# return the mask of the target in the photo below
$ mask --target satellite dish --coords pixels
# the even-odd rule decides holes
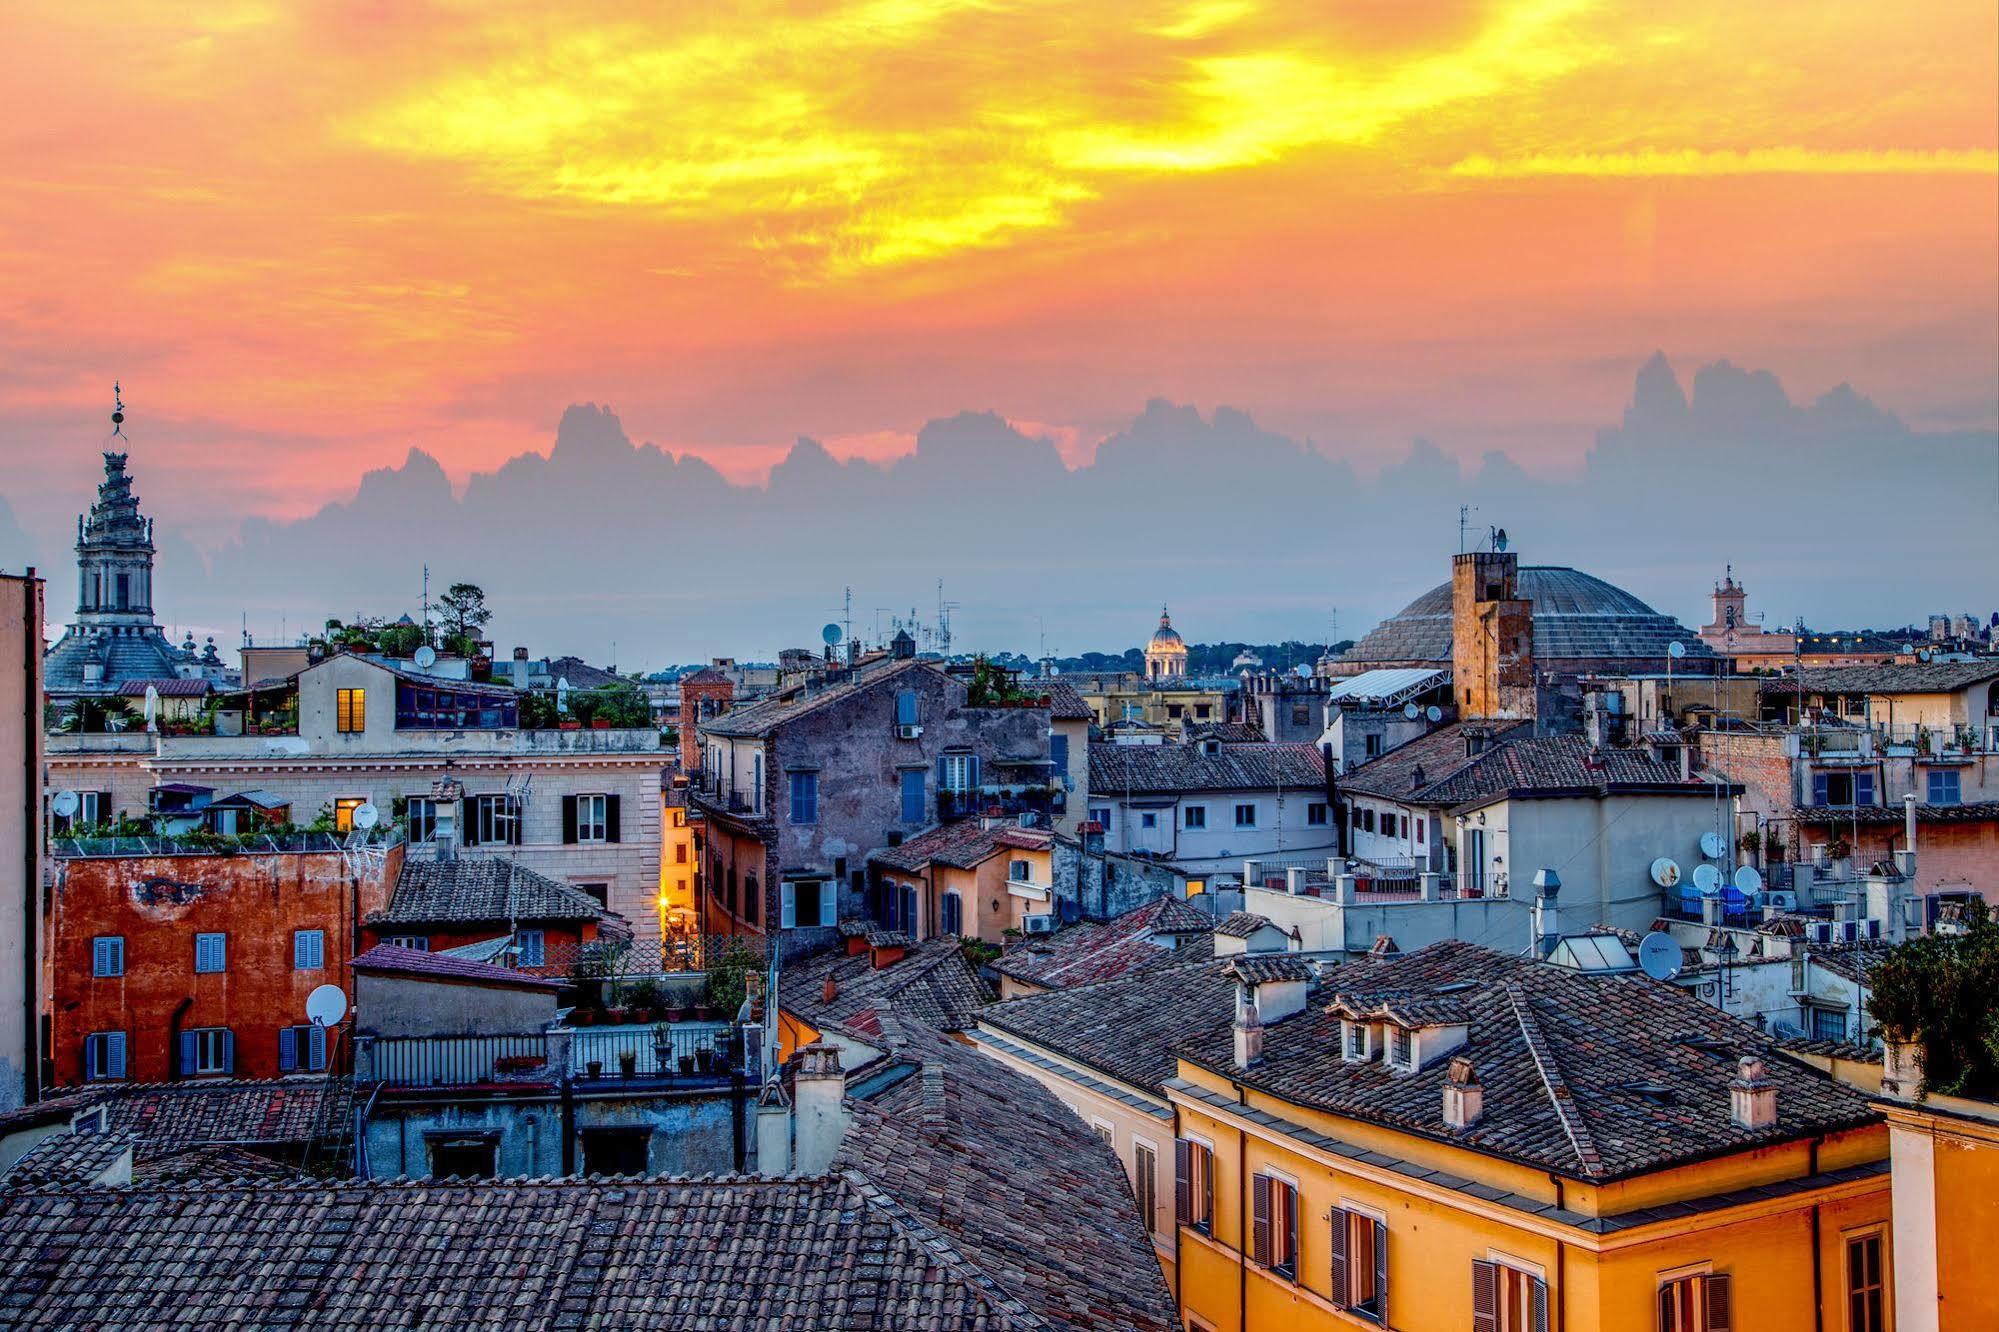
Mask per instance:
[[[1673,888],[1679,884],[1681,877],[1680,866],[1669,857],[1661,857],[1654,860],[1650,867],[1650,875],[1654,883],[1661,888]]]
[[[822,628],[821,633],[822,641],[829,646],[835,646],[839,644],[842,638],[842,630],[840,625],[836,623],[827,623]]]
[[[1441,721],[1443,714],[1441,708],[1435,705],[1430,705],[1426,711],[1426,716],[1429,721],[1433,723]]]
[[[347,1012],[347,998],[341,987],[331,984],[325,984],[315,988],[309,995],[306,1002],[306,1015],[314,1026],[326,1028],[336,1025]]]
[[[1704,894],[1714,892],[1722,883],[1720,871],[1712,864],[1703,863],[1695,868],[1693,875],[1694,884]]]
[[[1413,720],[1417,719],[1421,714],[1421,710],[1416,703],[1411,702],[1405,705],[1403,712],[1406,719]]]
[[[1668,656],[1676,660],[1682,658],[1686,655],[1686,648],[1683,642],[1676,640],[1668,644]]]
[[[1735,870],[1733,876],[1733,886],[1746,895],[1752,895],[1761,891],[1763,887],[1763,877],[1755,867],[1744,864]]]
[[[413,654],[413,662],[419,669],[427,670],[435,664],[437,659],[437,654],[434,648],[427,644],[418,647]]]
[[[1726,845],[1721,835],[1715,832],[1705,832],[1700,839],[1700,845],[1703,855],[1711,859],[1721,858],[1726,849]]]
[[[1683,958],[1681,948],[1671,935],[1661,931],[1653,931],[1644,936],[1637,951],[1640,969],[1650,978],[1660,981],[1671,981],[1679,974]]]
[[[364,802],[354,809],[351,816],[353,826],[364,831],[374,828],[380,821],[379,809],[370,802]]]
[[[51,808],[57,816],[66,818],[75,814],[80,805],[80,797],[76,791],[65,789],[56,793],[51,802]]]

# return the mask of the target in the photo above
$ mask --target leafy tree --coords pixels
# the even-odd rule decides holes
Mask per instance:
[[[706,1002],[725,1020],[733,1020],[744,1001],[747,990],[745,977],[749,972],[763,970],[763,960],[739,941],[731,940],[719,958],[707,969]]]
[[[1923,1052],[1923,1091],[1989,1098],[1999,1094],[1999,924],[1991,919],[1982,902],[1973,901],[1971,928],[1959,935],[1934,934],[1913,939],[1894,947],[1873,971],[1869,1012],[1892,1037],[1919,1042]]]
[[[484,592],[479,586],[465,582],[451,584],[440,599],[439,606],[442,613],[447,644],[469,655],[469,646],[476,641],[491,617],[491,612],[486,606]]]
[[[1029,699],[1029,693],[1018,685],[1012,675],[981,655],[975,660],[967,698],[968,705],[975,707],[991,707],[1022,703]]]
[[[402,658],[410,657],[425,640],[422,628],[414,624],[391,623],[382,627],[375,638],[378,650],[388,656]]]
[[[571,718],[587,724],[602,720],[618,728],[645,728],[652,724],[651,706],[643,691],[634,685],[622,683],[580,691],[571,691],[568,700]]]

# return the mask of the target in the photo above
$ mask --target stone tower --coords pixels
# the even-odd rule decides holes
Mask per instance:
[[[126,467],[128,454],[104,452],[105,475],[88,515],[79,515],[77,549],[79,581],[77,625],[92,627],[128,627],[153,625],[152,580],[155,548],[151,521],[141,516]]]
[[[1533,601],[1517,596],[1518,556],[1510,551],[1482,551],[1457,554],[1453,562],[1453,688],[1462,718],[1531,719],[1535,713]]]

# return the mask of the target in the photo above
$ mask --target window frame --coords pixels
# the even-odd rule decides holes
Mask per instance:
[[[1328,803],[1324,801],[1307,802],[1306,811],[1306,827],[1328,827],[1330,822],[1330,811]]]
[[[1385,1326],[1388,1322],[1388,1233],[1385,1213],[1343,1197],[1330,1212],[1330,1238],[1329,1275],[1333,1304],[1353,1316]],[[1357,1242],[1365,1232],[1365,1262],[1357,1249]],[[1372,1289],[1362,1291],[1363,1284]]]
[[[1241,829],[1255,829],[1258,825],[1258,806],[1256,801],[1236,803],[1234,807],[1234,827]]]
[[[83,1076],[85,1082],[125,1081],[129,1079],[129,1035],[121,1030],[86,1033],[83,1050]],[[104,1072],[97,1071],[102,1065]]]
[[[404,824],[408,841],[413,844],[426,844],[435,840],[438,808],[441,802],[432,796],[410,796],[405,799]]]
[[[228,969],[228,936],[226,932],[199,932],[194,937],[194,971],[196,975],[215,974],[225,974]],[[215,964],[211,966],[204,965],[204,952],[207,948],[217,950]]]
[[[1845,1332],[1884,1332],[1891,1324],[1893,1307],[1889,1291],[1889,1267],[1885,1227],[1876,1226],[1842,1233],[1842,1271],[1845,1296]],[[1871,1246],[1873,1253],[1872,1281],[1855,1282],[1855,1250],[1856,1246]],[[1859,1303],[1871,1294],[1874,1302],[1871,1316],[1856,1317]]]
[[[792,770],[787,773],[787,821],[792,825],[809,826],[818,824],[818,772],[814,770]]]
[[[1190,804],[1182,807],[1182,827],[1189,831],[1205,831],[1207,826],[1207,806],[1203,804]]]
[[[1256,1261],[1265,1269],[1294,1283],[1298,1283],[1302,1247],[1299,1221],[1300,1189],[1295,1177],[1266,1168],[1252,1176],[1252,1195],[1254,1212],[1261,1210],[1261,1216],[1253,1218],[1253,1225],[1261,1225],[1265,1233],[1255,1241]]]
[[[336,688],[336,734],[360,734],[366,731],[366,687],[355,686]]]
[[[368,796],[335,796],[332,801],[332,808],[335,833],[344,834],[354,831],[353,817],[356,810],[368,802]]]
[[[1184,1225],[1212,1238],[1214,1226],[1214,1170],[1215,1154],[1212,1139],[1190,1134],[1175,1138],[1176,1192],[1175,1213],[1176,1225]]]
[[[538,927],[516,929],[514,936],[514,945],[516,952],[516,965],[522,968],[538,968],[546,965],[546,931]]]
[[[606,792],[578,793],[574,798],[576,839],[577,844],[609,844],[609,817],[610,797]]]
[[[1926,803],[1933,805],[1958,805],[1962,803],[1962,784],[1960,772],[1954,768],[1931,768],[1926,771],[1925,793],[1927,798]]]
[[[228,1027],[202,1027],[186,1029],[182,1034],[184,1038],[192,1036],[194,1055],[191,1066],[182,1069],[183,1076],[206,1077],[227,1076],[233,1072],[233,1034]]]
[[[126,952],[124,935],[102,935],[93,937],[92,964],[92,978],[122,978],[126,972]]]
[[[292,937],[293,971],[313,971],[325,969],[325,931],[321,929],[294,929]],[[309,956],[311,961],[302,960]]]
[[[1132,1135],[1132,1177],[1134,1197],[1148,1238],[1158,1234],[1158,1148],[1150,1139]]]

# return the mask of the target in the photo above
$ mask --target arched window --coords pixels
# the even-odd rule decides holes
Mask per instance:
[[[956,892],[948,892],[942,895],[940,906],[940,928],[942,933],[952,935],[961,934],[962,916],[961,898]]]

